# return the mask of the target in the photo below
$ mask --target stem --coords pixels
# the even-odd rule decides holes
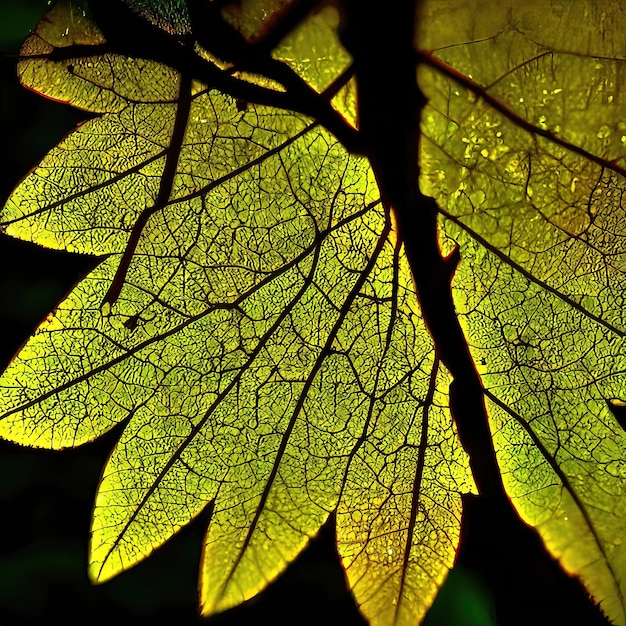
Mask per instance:
[[[385,208],[394,212],[397,226],[411,269],[423,317],[433,339],[438,356],[453,378],[450,388],[450,408],[457,427],[460,440],[469,457],[472,472],[481,496],[508,503],[499,472],[484,403],[483,388],[457,317],[450,286],[456,255],[445,257],[441,254],[438,241],[437,206],[433,199],[422,194],[419,188],[419,169],[420,115],[426,100],[416,81],[416,54],[413,46],[415,17],[415,3],[407,0],[396,0],[383,11],[373,8],[368,10],[360,0],[345,0],[348,27],[344,33],[344,43],[354,57],[359,107],[359,124],[367,154],[375,173]]]
[[[170,142],[166,154],[166,160],[157,197],[154,204],[142,212],[135,223],[113,280],[102,302],[112,305],[117,301],[125,281],[127,273],[144,229],[150,217],[157,212],[163,209],[169,201],[177,171],[178,161],[186,130],[191,106],[191,81],[187,76],[181,75],[177,109]]]

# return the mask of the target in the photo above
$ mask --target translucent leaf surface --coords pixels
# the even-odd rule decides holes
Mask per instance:
[[[103,472],[93,515],[90,576],[102,582],[143,559],[209,505],[212,511],[201,568],[201,601],[204,614],[226,609],[258,593],[293,560],[332,512],[337,512],[338,544],[357,601],[372,624],[414,624],[426,611],[453,560],[459,536],[461,495],[474,488],[447,409],[447,375],[435,356],[414,295],[410,272],[389,214],[383,209],[367,159],[354,157],[314,121],[289,111],[241,102],[158,63],[102,50],[69,58],[53,52],[69,44],[101,46],[105,40],[83,12],[67,3],[57,5],[25,44],[19,70],[23,83],[49,97],[67,101],[95,114],[54,148],[13,193],[0,217],[7,234],[48,246],[107,257],[47,318],[0,379],[3,407],[0,436],[26,445],[59,448],[84,444],[122,422],[123,432]],[[318,15],[278,51],[315,89],[322,89],[345,69],[347,55],[340,48],[317,63],[313,48],[334,21]]]
[[[498,457],[507,489],[522,517],[535,527],[567,570],[580,576],[607,615],[617,624],[624,624],[626,562],[621,540],[626,530],[626,504],[623,466],[625,433],[609,409],[608,400],[624,396],[624,243],[626,224],[622,202],[624,182],[620,159],[624,156],[621,78],[626,50],[622,34],[624,11],[620,4],[572,2],[562,6],[562,19],[578,26],[575,30],[549,28],[540,2],[505,7],[487,2],[467,31],[452,33],[431,29],[436,55],[473,80],[461,83],[434,71],[423,72],[422,81],[431,99],[424,126],[424,162],[429,164],[424,182],[439,201],[444,229],[461,247],[463,260],[454,280],[456,303],[484,384]]]
[[[222,59],[207,42],[193,42],[192,3],[128,1],[124,5],[176,50],[168,65],[158,50],[135,59],[110,43],[79,4],[59,2],[25,43],[18,73],[26,86],[50,98],[71,103],[94,116],[66,137],[18,186],[0,215],[3,232],[49,247],[103,256],[104,260],[52,312],[1,377],[0,436],[26,445],[57,448],[86,444],[120,423],[121,436],[104,470],[93,514],[90,575],[104,581],[143,559],[204,509],[211,510],[200,574],[201,603],[204,614],[227,609],[257,594],[291,562],[331,514],[336,514],[338,550],[352,591],[364,615],[376,626],[413,625],[424,615],[454,559],[460,532],[461,496],[475,487],[447,405],[450,377],[423,319],[404,245],[390,208],[383,205],[370,163],[345,148],[358,120],[350,57],[340,44],[341,19],[331,4],[310,14],[296,29],[279,30],[294,3],[257,0],[227,4],[222,20],[230,47]],[[601,608],[617,624],[626,625],[624,452],[626,435],[614,408],[625,400],[624,240],[624,68],[626,7],[620,2],[529,2],[439,0],[421,3],[418,36],[419,83],[428,99],[421,118],[420,185],[438,204],[441,250],[458,250],[461,262],[450,274],[454,304],[481,382],[503,484],[520,516],[536,529],[566,570],[580,577]],[[327,115],[322,121],[278,104],[295,92]],[[236,46],[249,46],[262,57],[264,41],[271,41],[271,57],[250,60]]]

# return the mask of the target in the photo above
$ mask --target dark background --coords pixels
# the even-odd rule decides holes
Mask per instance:
[[[100,472],[118,434],[114,432],[96,442],[73,451],[54,452],[26,449],[0,441],[0,626],[61,622],[103,624],[116,620],[151,625],[157,618],[182,625],[202,623],[197,616],[197,577],[203,532],[202,521],[196,521],[144,562],[105,585],[93,586],[87,580],[87,549],[91,509]],[[80,113],[58,103],[48,101],[20,87],[15,76],[16,54],[23,39],[47,8],[46,0],[0,0],[0,200],[2,204],[22,176],[81,119]],[[268,590],[242,607],[205,621],[210,626],[248,625],[254,623],[361,626],[365,625],[347,591],[334,547],[332,522],[301,556]],[[0,235],[0,370],[6,365],[41,320],[94,263],[93,259],[50,251]],[[490,594],[478,575],[460,567],[454,569],[426,620],[426,626],[493,626]]]

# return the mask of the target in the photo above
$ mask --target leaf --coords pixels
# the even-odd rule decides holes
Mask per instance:
[[[241,102],[158,62],[107,51],[105,39],[85,11],[70,2],[57,4],[24,45],[19,70],[23,84],[51,98],[67,101],[94,114],[47,155],[12,194],[0,218],[7,234],[47,246],[106,257],[44,321],[0,379],[3,401],[0,436],[23,444],[57,449],[85,444],[122,422],[123,432],[104,470],[94,508],[89,572],[93,581],[104,581],[143,559],[208,506],[212,510],[202,559],[200,592],[203,614],[227,609],[257,594],[293,560],[332,512],[337,512],[338,547],[358,604],[373,624],[413,624],[424,615],[454,558],[459,535],[461,494],[473,489],[464,454],[451,427],[447,403],[448,376],[436,357],[414,296],[410,272],[389,213],[383,209],[367,159],[353,156],[322,127],[302,114]],[[319,91],[346,68],[347,57],[337,42],[335,13],[328,9],[307,22],[276,52]],[[322,60],[305,48],[321,40],[336,51]],[[334,101],[341,112],[355,99],[341,91]],[[272,89],[272,81],[242,74],[242,78]],[[78,55],[67,54],[70,45],[82,46]]]
[[[332,512],[336,514],[338,549],[358,605],[373,625],[414,624],[424,615],[454,558],[460,530],[461,495],[474,490],[469,464],[450,414],[445,353],[423,321],[433,311],[418,303],[419,278],[439,268],[409,266],[409,236],[387,204],[379,169],[359,154],[356,99],[349,58],[339,39],[340,19],[331,6],[300,21],[279,3],[256,0],[229,7],[207,26],[222,38],[198,35],[198,3],[142,2],[113,3],[152,39],[143,55],[137,42],[101,32],[81,4],[58,3],[25,44],[19,70],[24,84],[50,98],[66,101],[94,115],[65,139],[19,185],[0,216],[6,233],[38,244],[105,257],[38,329],[2,377],[1,437],[29,445],[57,448],[86,444],[121,422],[123,432],[105,468],[94,508],[90,575],[104,581],[147,556],[207,507],[211,513],[202,560],[200,594],[204,614],[229,608],[259,592],[292,561]],[[623,246],[624,126],[621,120],[624,6],[572,0],[547,17],[544,2],[421,2],[418,39],[419,83],[428,101],[421,112],[420,189],[436,198],[441,252],[447,256],[454,306],[479,375],[504,488],[521,517],[535,528],[566,570],[578,576],[614,624],[626,624],[623,460],[626,435],[618,409],[624,394]],[[367,39],[369,56],[384,58],[383,44]],[[419,205],[412,218],[423,227],[428,206]],[[454,411],[459,430],[467,415]]]
[[[463,74],[473,76],[463,84],[432,70],[421,77],[430,99],[424,122],[424,183],[439,201],[443,228],[461,247],[463,260],[454,278],[455,302],[483,381],[497,454],[506,488],[522,518],[537,528],[547,546],[569,572],[579,575],[606,614],[617,624],[624,624],[626,558],[620,540],[626,530],[626,498],[623,466],[625,434],[606,402],[624,395],[624,321],[623,306],[625,217],[621,202],[624,186],[624,138],[620,112],[624,105],[620,78],[626,51],[620,31],[625,9],[619,4],[570,3],[563,6],[563,22],[580,25],[578,32],[551,28],[542,17],[539,3],[504,7],[486,2],[469,32],[457,32],[432,43],[438,57]],[[601,28],[587,29],[584,24],[602,24]],[[497,11],[502,21],[491,21]]]

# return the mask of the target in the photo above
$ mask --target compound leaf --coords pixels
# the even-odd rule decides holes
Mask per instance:
[[[104,471],[94,508],[90,574],[103,581],[147,556],[208,506],[211,512],[201,569],[202,612],[224,610],[258,593],[292,561],[332,512],[336,514],[338,549],[356,600],[373,625],[413,624],[424,615],[453,560],[459,536],[461,495],[474,487],[448,408],[448,376],[424,324],[404,250],[367,160],[353,155],[317,120],[273,104],[251,104],[169,64],[116,51],[80,4],[57,4],[24,45],[19,70],[23,84],[51,98],[67,101],[93,115],[50,152],[16,189],[0,216],[6,233],[47,246],[105,257],[42,324],[0,379],[3,399],[0,436],[23,444],[53,448],[82,445],[121,423],[124,429]],[[479,1],[470,11],[462,0],[420,3],[420,83],[429,100],[422,114],[421,187],[438,201],[442,249],[461,251],[452,286],[457,311],[481,379],[503,481],[514,505],[568,571],[577,574],[614,623],[626,624],[624,454],[626,439],[619,410],[624,398],[624,174],[623,69],[625,8],[619,3],[566,2],[547,20],[543,3]],[[338,15],[328,6],[276,43],[270,67],[302,81],[347,120],[356,120],[354,90],[346,70],[351,60],[338,42]],[[194,29],[193,3],[127,1],[127,8],[184,50]],[[282,3],[253,1],[225,8],[224,22],[249,43],[268,37],[262,8],[281,20]],[[195,53],[221,73],[280,98],[276,81],[219,61],[197,44]]]
[[[202,612],[222,611],[255,595],[293,560],[332,512],[337,512],[338,546],[357,600],[373,624],[410,624],[423,616],[453,560],[459,536],[461,494],[472,490],[466,458],[451,427],[447,404],[447,375],[437,360],[414,295],[410,272],[389,213],[383,209],[367,159],[354,157],[315,121],[289,111],[241,102],[156,61],[131,58],[106,49],[106,41],[86,12],[71,3],[57,4],[24,46],[19,70],[23,83],[49,97],[67,101],[94,114],[47,155],[12,194],[1,216],[6,233],[50,247],[106,256],[42,324],[0,379],[3,401],[0,435],[22,444],[52,448],[82,445],[121,423],[124,428],[102,475],[93,514],[90,576],[102,582],[143,559],[209,505],[211,510],[201,570]],[[319,13],[277,52],[317,90],[342,73],[349,59],[336,40],[336,15]],[[337,52],[313,63],[301,51],[329,37]],[[339,111],[355,99],[340,92],[337,98]]]

